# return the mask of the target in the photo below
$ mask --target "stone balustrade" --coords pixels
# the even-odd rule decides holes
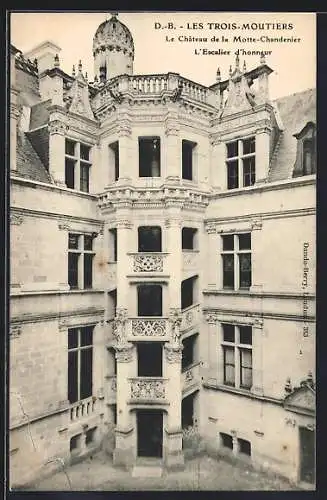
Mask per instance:
[[[134,403],[137,402],[143,403],[146,402],[165,402],[166,398],[166,393],[167,379],[163,379],[162,377],[136,377],[129,379],[130,387],[130,401]]]
[[[170,332],[169,323],[167,318],[161,317],[140,317],[136,318],[132,318],[128,321],[127,328],[127,338],[132,341],[139,340],[166,340]]]
[[[198,102],[212,105],[216,102],[216,97],[213,91],[207,87],[183,77],[176,73],[169,73],[165,74],[137,75],[123,75],[116,77],[102,86],[94,87],[97,91],[93,99],[92,105],[95,110],[100,108],[113,99],[119,98],[125,94],[136,96],[160,96],[165,93],[182,96]]]
[[[150,272],[155,273],[162,273],[164,270],[164,259],[167,254],[160,252],[142,252],[138,253],[128,253],[131,257],[132,261],[132,273],[148,273]]]
[[[196,390],[199,388],[200,380],[200,363],[198,362],[192,365],[186,369],[182,372],[182,391],[184,392],[188,391],[192,389]]]
[[[181,326],[180,328],[182,332],[198,326],[199,325],[200,317],[200,308],[199,304],[194,304],[189,307],[183,310],[182,313],[182,319]]]
[[[73,421],[79,420],[90,416],[95,413],[96,407],[96,399],[95,397],[92,397],[85,399],[72,404],[70,408],[70,420]]]

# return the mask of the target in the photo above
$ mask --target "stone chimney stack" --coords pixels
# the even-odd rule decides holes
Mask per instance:
[[[54,67],[55,63],[55,57],[61,52],[61,48],[53,42],[49,41],[45,41],[38,45],[34,48],[28,52],[24,54],[24,57],[31,60],[37,59],[39,74],[40,75],[46,70]]]

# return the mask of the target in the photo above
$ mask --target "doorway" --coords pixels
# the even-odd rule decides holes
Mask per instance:
[[[304,427],[299,427],[300,443],[300,480],[311,484],[315,483],[315,433],[314,431]]]
[[[137,453],[139,457],[162,457],[163,445],[163,413],[159,410],[137,410]]]

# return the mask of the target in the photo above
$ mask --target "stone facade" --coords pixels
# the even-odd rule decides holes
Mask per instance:
[[[146,412],[160,415],[161,434],[150,452],[162,459],[168,468],[183,467],[182,426],[195,425],[211,454],[233,454],[286,476],[295,482],[303,480],[302,430],[315,431],[314,385],[315,357],[315,169],[299,177],[297,141],[305,139],[309,121],[311,138],[315,120],[311,90],[289,99],[302,102],[296,131],[289,127],[286,103],[281,117],[277,103],[269,100],[268,83],[271,70],[262,57],[257,68],[241,71],[238,59],[228,79],[206,87],[175,74],[133,76],[134,45],[128,30],[114,17],[99,27],[94,40],[95,67],[101,79],[89,84],[80,63],[72,76],[63,72],[52,45],[44,44],[32,55],[42,61],[42,71],[16,49],[12,49],[11,180],[10,244],[11,248],[10,409],[10,486],[22,485],[41,474],[49,474],[57,462],[67,464],[98,448],[115,426],[114,463],[128,467],[147,453],[140,422]],[[26,78],[21,88],[19,74],[26,72],[31,80],[31,108],[47,103],[44,123],[37,123],[44,132],[42,147],[48,162],[41,161],[37,136],[20,130],[19,97],[26,89]],[[23,163],[15,163],[28,141],[40,163],[25,172]],[[123,43],[111,39],[113,23],[118,24]],[[146,346],[150,346],[161,367],[152,367]],[[290,144],[289,165],[277,154]],[[255,94],[251,86],[255,79],[259,84]],[[84,340],[92,330],[92,342]],[[74,164],[75,177],[68,174]],[[101,52],[102,37],[106,48]]]

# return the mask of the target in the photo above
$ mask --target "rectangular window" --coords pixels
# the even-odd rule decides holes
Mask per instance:
[[[162,286],[153,284],[149,285],[140,285],[137,287],[138,301],[138,316],[162,316]]]
[[[145,138],[139,138],[139,177],[160,177],[160,137],[147,137]]]
[[[251,456],[251,444],[249,441],[242,439],[238,438],[237,440],[238,444],[238,449],[239,453],[246,454],[244,455]]]
[[[87,327],[73,328],[68,329],[68,398],[71,403],[88,398],[92,396],[92,384],[93,362],[93,326],[85,326]]]
[[[220,433],[220,438],[221,446],[222,446],[231,450],[233,450],[233,440],[232,436],[225,433]]]
[[[110,262],[117,262],[117,229],[115,228],[111,228],[113,229],[109,229],[109,258]]]
[[[182,250],[194,250],[196,247],[196,237],[197,229],[188,227],[183,227],[182,230]]]
[[[196,344],[198,336],[198,334],[194,334],[186,338],[182,341],[183,348],[182,353],[182,371],[184,371],[196,361]]]
[[[185,309],[185,308],[189,307],[195,303],[195,297],[194,299],[195,291],[196,277],[192,277],[182,281],[181,286],[181,309]]]
[[[69,139],[65,139],[65,183],[68,188],[75,189],[85,192],[89,192],[90,184],[91,153],[91,147],[89,146]]]
[[[246,139],[234,141],[226,144],[226,155],[227,177],[227,189],[232,189],[249,186],[255,184],[255,168],[256,164],[255,149],[255,137],[251,137]]]
[[[110,179],[112,179],[116,182],[119,178],[119,141],[116,141],[110,144],[109,143],[110,167],[111,170],[110,175]]]
[[[194,174],[193,170],[194,168],[194,150],[196,146],[196,143],[186,140],[182,140],[182,178],[185,179],[189,180],[193,180]]]
[[[251,233],[240,233],[242,234],[222,235],[222,284],[224,289],[230,289],[234,290],[243,289],[250,289],[252,282],[251,242]]]
[[[93,245],[93,236],[69,233],[68,238],[68,283],[71,289],[76,289],[78,288],[83,289],[92,288],[93,276],[93,260],[94,256]]]
[[[138,252],[161,252],[162,248],[161,227],[159,226],[140,226],[138,229]]]
[[[222,323],[222,330],[223,376],[223,383],[226,385],[237,387],[250,390],[252,386],[252,327],[245,325],[235,325],[226,323]]]

